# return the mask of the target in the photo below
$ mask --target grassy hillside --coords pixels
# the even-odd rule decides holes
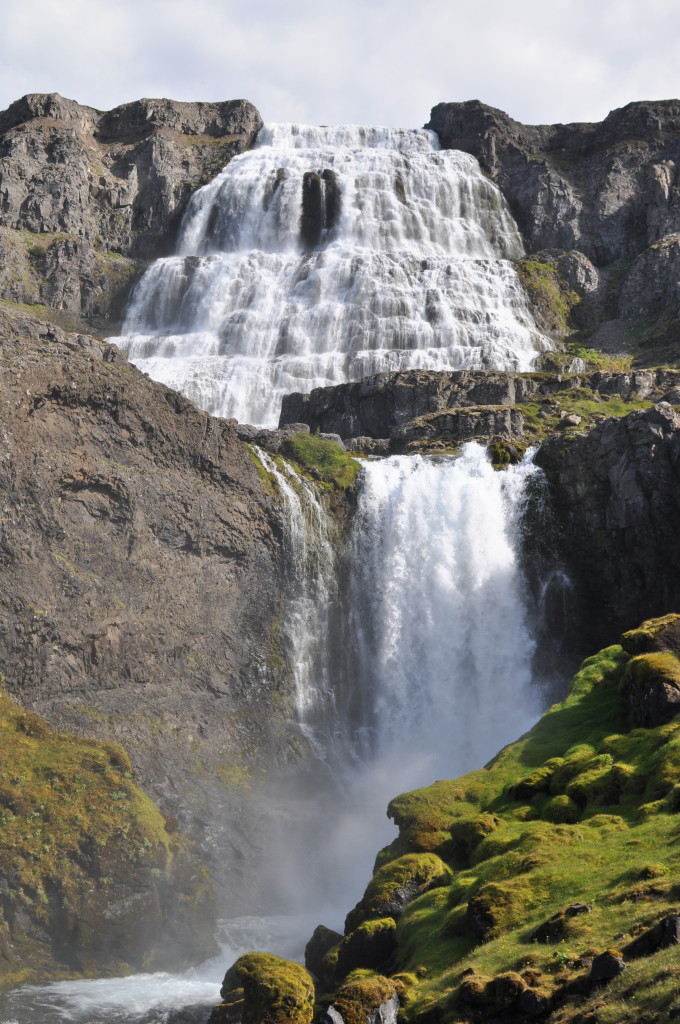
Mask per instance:
[[[312,967],[327,994],[321,1001],[337,1003],[349,986],[383,991],[386,978],[401,995],[401,1020],[448,1022],[538,1019],[610,1024],[632,1021],[663,1021],[680,997],[680,967],[676,945],[642,957],[627,949],[629,943],[667,915],[680,912],[680,719],[672,718],[674,696],[680,696],[679,616],[669,616],[621,638],[625,646],[611,646],[583,663],[566,700],[550,709],[530,732],[504,750],[484,769],[395,798],[388,811],[400,828],[398,838],[377,856],[376,872],[364,898],[348,916],[346,937]],[[384,943],[389,921],[396,922],[390,946]],[[593,980],[602,965],[613,980]],[[641,728],[640,721],[659,723]]]

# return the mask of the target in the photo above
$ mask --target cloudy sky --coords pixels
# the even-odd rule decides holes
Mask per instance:
[[[185,100],[247,97],[257,105],[266,120],[293,120],[320,123],[354,122],[414,127],[427,120],[431,106],[438,101],[477,98],[504,109],[519,120],[532,123],[601,119],[609,110],[635,99],[668,98],[680,95],[680,4],[673,0],[559,0],[284,0],[37,0],[0,0],[0,110],[25,93],[55,91],[102,110],[142,96],[164,96]]]

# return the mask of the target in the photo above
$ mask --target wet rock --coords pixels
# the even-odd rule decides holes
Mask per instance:
[[[657,951],[680,943],[680,915],[672,914],[664,917],[652,927],[629,943],[623,948],[622,953],[626,960],[649,955]]]
[[[343,936],[339,933],[320,924],[313,933],[305,948],[305,967],[313,974],[320,978],[324,975],[323,959],[328,952],[342,941]]]
[[[580,627],[584,646],[591,650],[645,617],[659,616],[680,605],[680,577],[668,567],[680,563],[680,536],[676,528],[680,515],[680,416],[669,406],[659,406],[618,419],[608,419],[583,436],[553,436],[540,446],[535,461],[546,471],[558,524],[564,539],[563,562],[580,596]]]

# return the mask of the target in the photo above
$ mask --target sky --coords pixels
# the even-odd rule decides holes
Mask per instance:
[[[300,121],[313,124],[360,123],[410,128],[424,124],[435,102],[480,99],[529,124],[600,120],[612,109],[638,99],[660,99],[680,96],[680,5],[677,0],[519,0],[237,0],[0,0],[0,110],[27,92],[56,92],[102,110],[139,98],[164,96],[179,100],[221,100],[246,97],[256,105],[266,121]]]

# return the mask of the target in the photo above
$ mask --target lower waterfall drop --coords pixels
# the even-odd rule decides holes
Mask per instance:
[[[272,847],[272,860],[281,870],[278,916],[244,918],[221,922],[221,956],[190,971],[23,987],[0,997],[0,1022],[56,1024],[166,1024],[173,1011],[199,1003],[197,1020],[207,1005],[218,1001],[221,978],[236,956],[255,948],[298,959],[316,923],[341,929],[344,915],[362,895],[379,848],[394,839],[394,828],[384,816],[388,801],[399,793],[478,768],[504,744],[517,738],[539,714],[539,692],[532,681],[533,638],[519,554],[523,514],[529,485],[540,471],[527,456],[519,465],[496,472],[482,447],[470,442],[459,456],[398,456],[363,463],[355,516],[337,581],[330,576],[335,566],[326,515],[312,485],[285,462],[257,450],[261,463],[277,481],[285,514],[284,534],[292,576],[287,629],[297,659],[294,679],[299,724],[321,766],[317,787],[283,795],[293,810]]]
[[[396,759],[402,766],[405,741],[414,777],[403,782],[410,787],[444,776],[451,778],[477,767],[525,730],[538,713],[531,666],[535,645],[527,615],[525,589],[517,550],[528,481],[541,471],[529,459],[499,472],[491,466],[485,449],[474,442],[466,444],[460,456],[397,456],[366,463],[351,544],[350,633],[354,639],[356,679],[355,714],[359,724],[358,742],[364,759]]]

